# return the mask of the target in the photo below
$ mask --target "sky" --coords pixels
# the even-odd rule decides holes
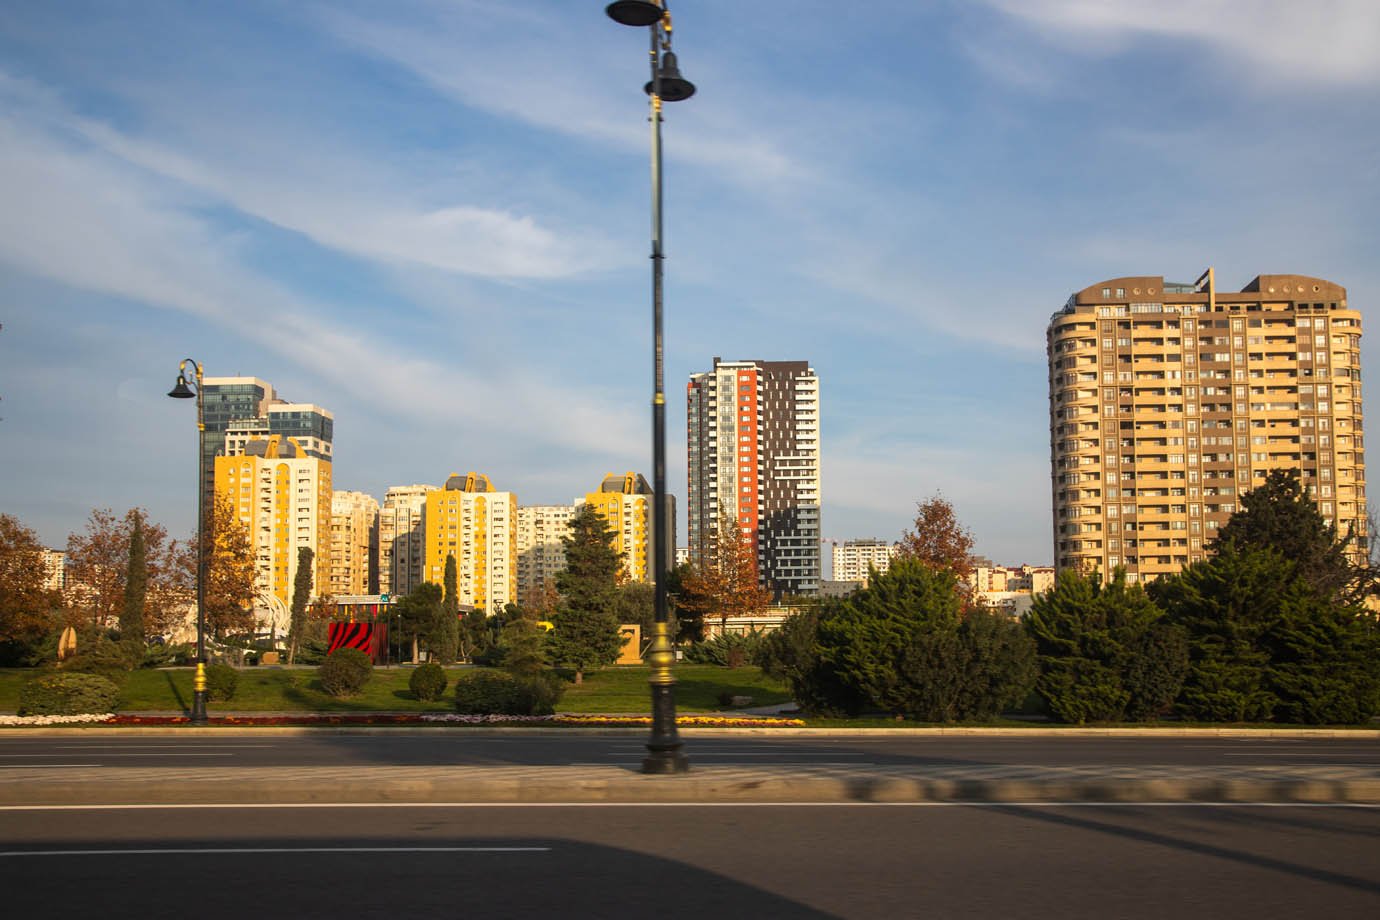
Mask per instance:
[[[478,470],[526,504],[568,503],[614,472],[651,470],[650,188],[646,32],[609,21],[600,2],[488,0],[191,3],[18,0],[0,6],[0,504],[56,548],[98,508],[145,508],[176,537],[195,529],[196,410],[165,397],[185,356],[214,376],[259,376],[292,401],[318,403],[335,414],[334,488],[372,493]],[[1220,289],[1238,290],[1260,273],[1301,273],[1341,283],[1365,316],[1380,292],[1380,5],[1370,0],[880,0],[868,3],[675,0],[674,49],[697,94],[664,110],[668,486],[684,503],[685,380],[722,359],[808,360],[821,379],[822,527],[825,539],[900,538],[920,501],[941,494],[974,536],[976,552],[1008,565],[1052,561],[1046,324],[1072,292],[1113,277],[1150,274],[1188,283],[1214,265]],[[1374,338],[1365,339],[1362,363],[1380,368]]]

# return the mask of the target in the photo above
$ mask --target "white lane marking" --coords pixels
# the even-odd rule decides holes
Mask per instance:
[[[133,753],[93,751],[89,750],[84,752],[96,756],[109,758],[124,757],[145,757],[149,758],[186,757],[234,757],[234,753],[210,753],[192,752],[188,753],[176,752],[165,753],[153,752],[137,752]],[[52,756],[39,754],[0,754],[0,758],[31,757]]]
[[[29,769],[42,768],[65,767],[100,767],[104,764],[88,763],[61,763],[45,764],[23,763],[21,764],[0,764],[0,769]]]
[[[962,807],[967,808],[1204,808],[1351,809],[1380,810],[1378,803],[1218,802],[1099,802],[1077,801],[963,802],[845,802],[823,801],[789,802],[572,802],[433,802],[245,803],[73,805],[0,805],[0,812],[23,811],[97,811],[287,809],[443,808],[447,809],[520,808],[918,808]]]
[[[857,753],[830,751],[821,751],[817,752],[793,750],[781,751],[733,751],[705,750],[696,746],[692,754],[697,757],[710,756],[718,757],[727,756],[772,757],[781,756],[789,756],[797,758],[815,756],[832,756],[859,757],[868,756],[861,753]],[[618,751],[608,753],[604,756],[625,756],[625,752]]]
[[[1368,758],[1380,760],[1380,751],[1365,753],[1335,753],[1327,751],[1319,750],[1317,751],[1270,752],[1252,752],[1228,753],[1221,756],[1234,757],[1289,757],[1294,758],[1303,757]]]
[[[211,855],[329,853],[513,853],[550,852],[549,847],[267,847],[263,848],[159,848],[137,849],[69,850],[30,850],[0,851],[0,858],[14,857],[116,856],[127,855]]]

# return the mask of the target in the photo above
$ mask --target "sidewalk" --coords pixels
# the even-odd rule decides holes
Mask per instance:
[[[672,776],[643,776],[636,754],[625,764],[609,766],[299,767],[195,767],[137,768],[80,766],[14,767],[0,771],[0,806],[171,804],[506,803],[878,803],[1157,802],[1380,804],[1380,745],[1374,763],[1333,766],[1268,765],[1236,768],[1225,774],[1221,767],[1130,766],[1051,767],[1018,765],[828,766],[713,766],[694,763],[695,736],[820,731],[805,729],[690,729],[683,729],[691,772]],[[404,731],[408,729],[133,728],[134,732],[181,737],[222,733],[277,735],[324,731]],[[32,730],[72,737],[131,732],[129,728]],[[600,733],[645,735],[645,729],[598,729]],[[464,729],[468,732],[530,732],[535,729]],[[1374,737],[1374,732],[1344,733],[1349,737]],[[1003,730],[1025,735],[1048,730]],[[1335,733],[1312,732],[1313,737],[1327,737]]]

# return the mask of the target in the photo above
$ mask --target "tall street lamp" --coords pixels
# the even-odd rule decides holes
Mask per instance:
[[[206,579],[205,480],[202,465],[204,461],[204,405],[202,388],[203,374],[201,364],[188,357],[181,362],[175,387],[166,395],[177,399],[196,398],[198,440],[197,463],[197,572],[196,579],[197,601],[197,627],[196,668],[190,723],[198,725],[207,724],[207,688],[206,677],[204,588]],[[190,381],[186,375],[189,364],[194,370],[194,379]]]
[[[663,328],[663,293],[661,119],[662,101],[681,101],[695,94],[695,86],[681,77],[671,45],[672,23],[666,1],[618,0],[605,7],[608,16],[623,25],[649,28],[651,79],[643,89],[650,96],[652,208],[652,283],[654,391],[652,403],[654,487],[653,569],[655,580],[655,619],[651,649],[649,653],[652,714],[651,734],[642,768],[644,773],[667,774],[684,772],[690,768],[676,726],[673,667],[674,651],[669,637],[667,583],[671,566],[668,535]]]

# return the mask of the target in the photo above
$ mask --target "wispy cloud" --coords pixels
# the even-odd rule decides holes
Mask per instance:
[[[1253,0],[1154,0],[985,0],[990,5],[1011,18],[1025,22],[1067,52],[1098,58],[1119,52],[1139,39],[1160,38],[1184,41],[1221,56],[1232,65],[1232,76],[1245,82],[1284,87],[1293,84],[1343,86],[1375,85],[1380,79],[1380,5],[1371,0]]]
[[[604,452],[634,449],[634,423],[595,392],[571,387],[568,381],[531,368],[489,367],[474,371],[408,351],[404,344],[380,338],[379,329],[347,326],[327,308],[246,267],[236,255],[236,238],[198,215],[206,203],[206,183],[171,187],[144,169],[149,161],[104,148],[79,148],[0,112],[0,193],[17,219],[0,223],[0,262],[58,283],[192,315],[314,371],[334,391],[393,413],[486,431],[501,439],[544,443],[567,450]],[[381,347],[389,348],[387,363],[376,360]]]

